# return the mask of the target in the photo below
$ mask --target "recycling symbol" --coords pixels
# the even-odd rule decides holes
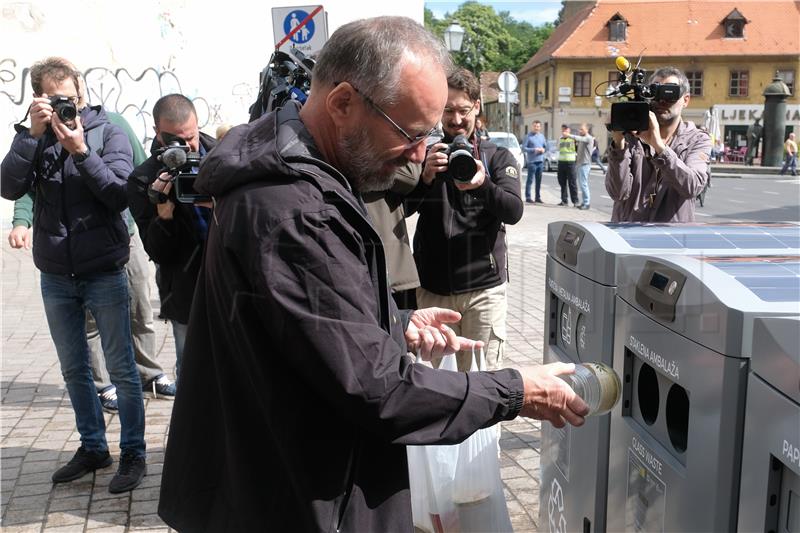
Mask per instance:
[[[562,488],[555,477],[553,479],[551,485],[550,495],[548,503],[548,515],[550,530],[551,533],[567,533],[566,520],[564,513],[564,498]]]

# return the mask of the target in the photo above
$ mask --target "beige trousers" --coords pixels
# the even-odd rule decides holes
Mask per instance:
[[[506,337],[507,297],[507,283],[495,287],[461,294],[444,296],[433,293],[422,288],[417,288],[417,308],[438,307],[451,309],[460,312],[463,318],[459,324],[450,324],[456,334],[470,339],[483,341],[485,347],[487,370],[495,370],[501,368]],[[468,371],[471,365],[472,351],[468,350],[457,353],[458,371]],[[438,361],[432,361],[434,366],[438,366]]]

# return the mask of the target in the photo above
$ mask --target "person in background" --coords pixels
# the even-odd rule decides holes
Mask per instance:
[[[532,124],[531,130],[527,135],[522,147],[527,156],[527,176],[525,190],[525,201],[528,203],[543,203],[540,195],[544,158],[547,146],[545,136],[541,133],[542,127],[542,123],[538,120],[534,120]],[[535,180],[535,201],[531,196],[531,188]]]
[[[790,132],[784,144],[785,160],[779,175],[784,175],[788,169],[793,177],[797,175],[796,166],[798,147],[795,138],[795,132]]]
[[[132,168],[131,144],[122,130],[109,122],[101,106],[87,106],[77,72],[72,63],[62,58],[52,57],[34,64],[29,72],[34,96],[30,109],[31,127],[20,127],[0,168],[0,193],[5,199],[16,200],[34,190],[33,259],[41,274],[42,297],[48,323],[76,420],[82,444],[71,460],[52,475],[53,483],[69,482],[113,463],[107,443],[102,407],[92,379],[89,349],[85,325],[87,308],[96,320],[111,381],[117,390],[119,416],[121,425],[119,469],[109,484],[109,493],[119,493],[132,490],[140,484],[146,472],[142,386],[135,364],[131,334],[128,283],[124,266],[130,258],[129,233],[123,215],[126,205],[126,179]],[[102,133],[102,149],[89,141],[95,137],[94,130]]]
[[[172,94],[161,97],[154,105],[153,112],[156,135],[150,157],[132,171],[128,186],[128,202],[142,238],[145,251],[158,267],[156,279],[161,302],[160,317],[169,320],[172,326],[176,353],[175,377],[178,382],[191,306],[211,214],[211,202],[184,203],[177,200],[171,177],[159,159],[159,149],[172,141],[185,144],[189,151],[197,153],[201,159],[216,145],[215,139],[199,131],[196,110],[191,100],[180,94]],[[154,195],[159,202],[154,204],[151,199]],[[160,195],[148,193],[151,188]]]
[[[709,163],[711,144],[709,135],[695,127],[694,123],[682,121],[682,112],[690,101],[689,83],[684,73],[675,67],[663,67],[653,73],[648,81],[679,85],[678,100],[651,101],[650,105],[648,130],[633,133],[614,131],[608,157],[608,170],[605,181],[606,189],[613,200],[612,222],[694,222],[695,198],[706,188],[710,174]]]
[[[576,180],[576,171],[577,143],[571,136],[571,131],[568,125],[562,124],[562,133],[558,144],[559,148],[557,176],[561,191],[561,201],[559,206],[568,207],[570,199],[574,207],[579,207],[579,201]]]
[[[484,126],[483,121],[480,117],[476,119],[476,136],[483,139],[489,139],[488,132]]]
[[[589,134],[589,125],[583,122],[580,126],[578,135],[572,134],[568,135],[577,142],[576,168],[578,173],[578,183],[580,187],[582,200],[581,204],[574,206],[580,209],[590,209],[590,198],[589,175],[591,167],[592,152],[595,144],[595,138]]]

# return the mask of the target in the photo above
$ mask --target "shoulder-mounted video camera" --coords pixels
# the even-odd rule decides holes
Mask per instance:
[[[612,103],[611,108],[611,120],[609,128],[612,131],[644,131],[649,129],[649,114],[651,102],[660,101],[671,103],[677,102],[682,95],[680,85],[672,83],[645,83],[645,71],[636,66],[632,68],[627,58],[620,56],[614,61],[618,71],[619,84],[605,95],[609,97],[624,97],[626,101]]]
[[[437,176],[453,180],[460,183],[469,183],[478,171],[477,162],[473,155],[473,147],[464,135],[457,135],[447,147],[438,150],[448,155],[448,164],[446,170],[437,174]]]
[[[193,186],[198,174],[201,158],[199,153],[192,151],[184,139],[167,133],[161,133],[166,145],[156,150],[157,158],[164,166],[160,173],[167,172],[170,176],[167,180],[172,182],[175,198],[178,202],[190,204],[205,201],[211,201],[211,197],[197,192]],[[151,202],[155,204],[165,203],[169,199],[169,195],[151,188],[148,188],[148,196]]]
[[[312,70],[316,61],[307,57],[297,49],[292,48],[285,52],[277,50],[272,54],[268,64],[260,74],[259,81],[260,85],[259,93],[255,102],[250,108],[250,122],[282,106],[286,101],[293,100],[305,103],[310,91]]]

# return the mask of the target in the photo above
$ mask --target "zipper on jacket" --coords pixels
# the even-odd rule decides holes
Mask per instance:
[[[67,212],[66,197],[66,181],[65,176],[66,158],[62,158],[60,153],[59,158],[61,161],[61,194],[62,214],[64,222],[64,226],[66,231],[67,245],[67,252],[70,274],[71,277],[75,277],[75,271],[72,254],[71,241],[71,229],[69,223]],[[61,149],[63,154],[64,149],[63,146]]]
[[[355,458],[360,446],[360,441],[356,436],[353,448],[352,448],[348,459],[346,485],[344,493],[337,511],[336,533],[339,533],[341,530],[343,519],[352,494],[355,474]]]

